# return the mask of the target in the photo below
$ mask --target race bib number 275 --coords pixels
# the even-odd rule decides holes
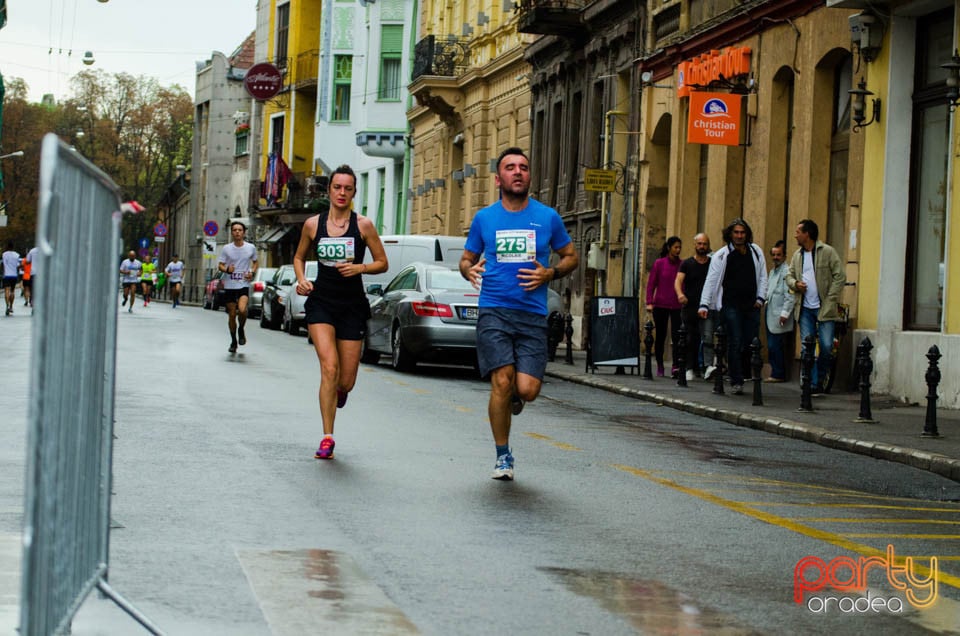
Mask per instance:
[[[503,263],[526,263],[534,261],[536,257],[536,232],[532,230],[498,230],[496,234],[496,261]]]

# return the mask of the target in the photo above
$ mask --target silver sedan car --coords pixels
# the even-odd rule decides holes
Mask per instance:
[[[419,361],[476,365],[476,325],[478,310],[479,292],[463,279],[457,269],[438,264],[415,262],[402,269],[371,304],[371,315],[361,360],[370,363],[377,362],[382,354],[389,354],[393,368],[403,371],[413,370]]]
[[[297,294],[295,284],[291,289],[287,302],[285,302],[281,329],[292,335],[299,335],[301,330],[306,327],[305,310],[305,303],[308,296]],[[317,278],[318,261],[309,261],[305,263],[305,279],[313,282]]]

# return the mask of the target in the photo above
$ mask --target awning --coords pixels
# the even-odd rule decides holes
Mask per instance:
[[[277,228],[260,241],[259,242],[272,244],[280,241],[290,232],[295,228],[287,226],[282,226]]]

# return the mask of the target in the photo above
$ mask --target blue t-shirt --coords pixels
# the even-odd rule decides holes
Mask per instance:
[[[479,306],[522,310],[547,316],[547,285],[542,285],[531,291],[522,288],[517,273],[520,268],[533,269],[535,260],[548,268],[551,249],[557,251],[572,242],[560,216],[554,209],[530,198],[526,207],[518,212],[507,211],[499,201],[478,211],[473,220],[465,244],[465,249],[486,257]]]

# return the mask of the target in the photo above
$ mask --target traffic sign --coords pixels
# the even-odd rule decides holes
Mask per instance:
[[[157,243],[161,243],[165,242],[165,236],[161,236],[159,235],[154,237],[154,241]]]
[[[150,244],[150,240],[147,238],[141,238],[138,243],[141,249],[147,249]]]
[[[615,190],[616,174],[616,170],[588,169],[584,169],[584,191],[612,192]]]
[[[205,235],[212,237],[216,236],[219,232],[219,227],[217,223],[213,220],[209,220],[204,224],[203,229]]]
[[[157,237],[165,237],[167,233],[167,227],[162,223],[157,223],[154,227],[154,235]]]

